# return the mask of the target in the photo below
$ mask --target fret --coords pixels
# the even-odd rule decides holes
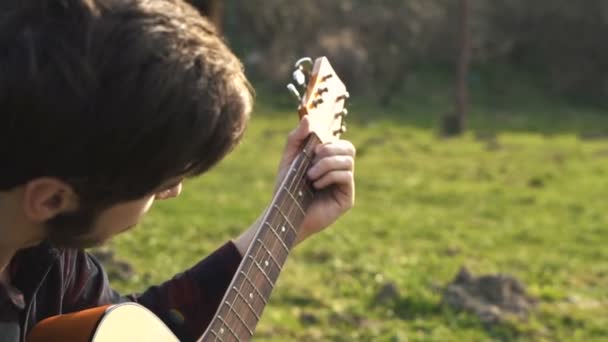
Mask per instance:
[[[312,185],[308,179],[304,177],[300,177],[297,179],[293,179],[297,182],[289,185],[288,190],[292,198],[295,200],[297,199],[300,204],[303,204],[303,207],[306,207],[310,200],[314,199],[314,190],[312,187]],[[293,196],[296,189],[298,197]],[[304,169],[304,171],[308,170],[309,166],[307,165]]]
[[[258,239],[256,241],[259,246],[255,245],[259,252],[260,253],[256,252],[254,258],[255,262],[263,269],[270,279],[277,280],[278,276],[282,270],[281,265],[279,262],[262,241]]]
[[[247,281],[253,288],[258,294],[259,296],[262,300],[265,306],[267,303],[265,296],[259,291],[259,290],[255,285],[249,278],[245,272],[241,271],[239,272],[244,276]]]
[[[300,154],[294,161],[294,165],[292,169],[292,174],[287,176],[292,178],[288,183],[290,188],[292,184],[293,186],[294,181],[298,181],[303,178],[305,173],[308,169],[310,165],[310,159],[305,155]]]
[[[281,244],[287,253],[289,253],[290,249],[281,238],[273,228],[270,224],[269,222],[265,222],[264,224],[268,226],[270,231],[274,234]]]
[[[264,304],[263,299],[265,296],[252,285],[250,283],[241,281],[240,283],[234,283],[234,287],[238,287],[240,295],[244,298],[248,296],[252,306],[258,307],[257,303],[261,304],[260,310],[255,310],[259,315],[262,311]],[[262,300],[258,302],[255,298],[261,298]]]
[[[305,146],[301,152],[300,152],[296,158],[296,161],[294,166],[300,168],[301,166],[305,166],[306,169],[308,165],[304,165],[305,164],[310,164],[312,155],[312,153],[307,153],[310,151]]]
[[[237,288],[238,287],[234,286],[231,288],[235,291],[236,291],[238,297],[240,297],[242,301],[246,303],[250,310],[254,315],[256,319],[257,320],[261,319],[257,312],[252,306],[249,302],[241,293]]]
[[[321,143],[320,142],[316,136],[311,136],[303,148],[301,152],[309,161],[313,156],[314,154],[314,150],[317,144]]]
[[[233,308],[232,304],[228,301],[225,301],[224,304],[228,307],[230,311],[229,312],[233,313],[244,327],[245,327],[249,334],[249,336],[253,336],[253,332],[246,323],[237,311]]]
[[[315,194],[315,193],[314,189],[311,184],[307,179],[301,187],[302,192],[303,190],[303,195],[301,201],[301,202],[306,209],[308,209],[314,198]]]
[[[220,334],[223,334],[224,330],[224,326],[227,328],[231,335],[232,335],[238,340],[236,341],[240,341],[239,337],[225,321],[221,316],[222,315],[218,315],[217,318],[219,319],[222,324],[220,327]]]
[[[240,313],[244,310],[242,304],[238,300],[239,292],[237,288],[236,291],[227,291],[226,295],[223,301],[222,308],[223,316],[225,321],[233,323],[232,327],[234,331],[238,333],[241,338],[248,340],[244,330],[237,324],[241,324],[249,331],[253,331],[257,322],[257,320],[245,310],[244,315]],[[251,333],[248,337],[252,337]]]
[[[274,286],[274,281],[269,278],[268,276],[261,267],[252,256],[249,256],[249,257],[252,261],[253,264],[255,264],[265,278],[269,284],[269,285],[272,289]]]
[[[309,201],[311,201],[314,197],[314,193],[312,189],[312,186],[306,181],[305,185],[303,187],[306,191],[309,196]]]
[[[301,152],[305,157],[309,159],[312,157],[313,153],[314,147],[313,145],[316,145],[316,141],[315,143],[314,139],[310,139],[306,145],[304,147]]]
[[[301,166],[300,164],[297,171],[294,176],[293,174],[293,179],[289,183],[288,188],[290,188],[294,185],[294,181],[295,182],[299,183],[302,179],[304,181],[306,180],[305,176],[305,172],[309,169],[310,163],[308,160],[304,160],[304,164],[303,162]]]
[[[220,342],[224,342],[223,341],[219,335],[212,329],[210,330],[211,334],[215,337],[215,340],[218,340],[218,338]]]
[[[278,211],[284,219],[290,228],[294,233],[296,236],[296,238],[298,233],[296,230],[289,220],[288,218],[283,212],[280,208],[280,207],[275,204],[274,206]]]
[[[265,306],[265,298],[269,298],[259,291],[258,291],[249,283],[241,280],[233,285],[240,291],[238,291],[240,295],[246,301],[248,305],[251,305],[257,316],[261,316]],[[247,313],[250,319],[253,316]],[[265,293],[270,294],[267,290]],[[234,298],[237,300],[239,298]]]
[[[301,206],[297,199],[296,198],[287,188],[283,188],[283,189],[293,200],[296,204],[300,211],[303,216],[305,216],[306,212],[305,211]],[[302,194],[300,190],[299,196],[303,195]]]
[[[257,239],[257,241],[270,257],[278,268],[279,272],[282,271],[282,267],[280,263],[278,262],[270,251],[260,239]]]

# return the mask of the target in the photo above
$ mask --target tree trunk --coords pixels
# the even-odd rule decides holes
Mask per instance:
[[[468,78],[470,65],[471,55],[470,26],[470,4],[469,0],[458,0],[458,18],[457,39],[459,47],[459,54],[457,62],[456,88],[455,97],[455,109],[453,113],[449,113],[444,116],[442,131],[444,135],[448,136],[459,135],[465,131],[467,124],[467,113],[469,105],[469,99]]]
[[[216,27],[219,33],[223,32],[222,31],[223,19],[223,12],[224,5],[223,0],[192,0],[192,5],[198,9],[201,14],[209,18],[209,19]]]

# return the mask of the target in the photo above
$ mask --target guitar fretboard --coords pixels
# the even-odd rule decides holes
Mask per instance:
[[[287,174],[284,178],[260,224],[256,233],[212,321],[199,341],[249,341],[267,303],[276,281],[299,233],[299,229],[308,208],[314,198],[314,191],[306,176],[313,155],[314,147],[320,143],[315,134],[311,134],[300,153],[293,161]]]

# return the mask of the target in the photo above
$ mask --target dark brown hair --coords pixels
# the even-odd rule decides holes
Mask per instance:
[[[42,176],[57,177],[72,185],[83,202],[105,206],[143,196],[168,179],[183,175],[197,175],[207,170],[232,149],[242,137],[251,108],[252,92],[239,61],[229,49],[210,23],[188,4],[177,0],[5,0],[0,5],[0,191],[5,191]]]

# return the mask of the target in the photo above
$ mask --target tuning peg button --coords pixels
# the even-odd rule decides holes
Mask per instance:
[[[340,134],[346,133],[345,132],[347,131],[346,124],[344,123],[342,123],[340,128],[332,133],[335,135]]]
[[[304,73],[301,69],[298,69],[293,72],[292,77],[296,84],[300,86],[305,86],[306,82],[306,77]]]
[[[297,69],[303,70],[304,72],[309,73],[312,71],[313,63],[311,58],[309,57],[304,57],[297,60],[294,66]]]
[[[335,113],[335,118],[345,118],[348,114],[348,110],[345,108],[344,108],[339,112]]]
[[[290,83],[286,86],[291,95],[299,101],[297,102],[301,102],[301,96],[297,89],[296,88],[292,83]]]
[[[345,100],[349,99],[350,95],[349,92],[345,92],[345,93],[339,96],[338,99],[339,100]]]

